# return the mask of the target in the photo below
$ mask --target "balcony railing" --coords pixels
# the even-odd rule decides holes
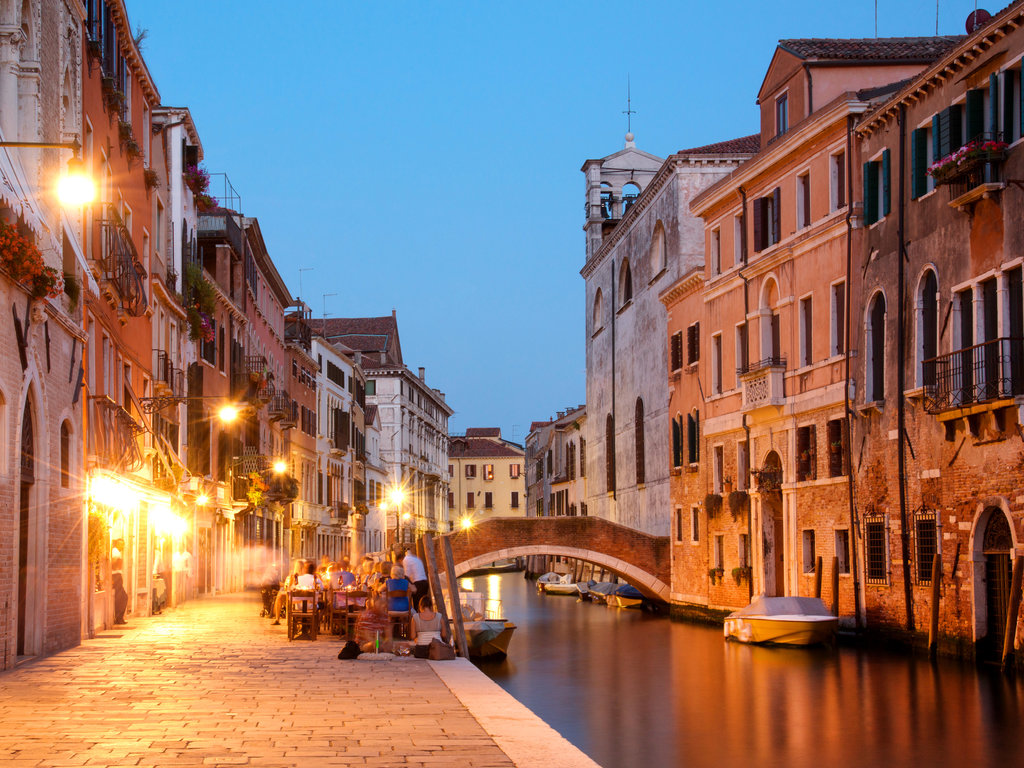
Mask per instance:
[[[976,136],[951,155],[943,160],[930,172],[936,184],[948,186],[951,205],[960,206],[974,201],[995,189],[999,189],[1003,187],[1002,166],[1006,153],[1006,145],[1001,132],[986,132]]]
[[[268,416],[271,421],[283,420],[291,411],[292,399],[287,391],[278,391],[270,400],[268,407]]]
[[[117,291],[121,307],[127,314],[137,317],[144,314],[148,306],[145,284],[146,272],[139,259],[130,235],[113,205],[107,204],[104,208],[104,218],[100,220],[101,238],[101,261],[104,272],[104,277]]]
[[[924,391],[924,405],[927,412],[936,413],[1016,396],[1024,393],[1024,338],[1002,337],[923,361]]]
[[[96,458],[100,466],[116,471],[133,472],[141,468],[144,461],[138,438],[146,430],[125,409],[107,397],[99,396],[93,399],[93,422],[89,431],[90,451]]]
[[[782,406],[785,400],[784,385],[785,361],[777,358],[770,358],[738,371],[742,387],[742,402],[741,409],[744,413],[767,407],[775,407]]]
[[[343,525],[347,524],[349,515],[350,508],[347,502],[335,502],[329,506],[329,511],[331,522],[339,525]]]
[[[162,394],[177,398],[185,397],[185,375],[183,370],[172,365],[172,359],[165,350],[156,350],[153,374],[155,386],[158,390],[162,390]]]

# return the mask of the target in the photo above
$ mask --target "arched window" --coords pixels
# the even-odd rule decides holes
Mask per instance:
[[[774,279],[769,278],[763,286],[759,313],[760,317],[761,355],[763,360],[777,361],[781,360],[782,354],[781,348],[780,317],[777,305],[779,296],[778,285]]]
[[[695,410],[692,413],[687,415],[687,428],[686,432],[687,454],[687,463],[694,464],[699,461],[699,411]]]
[[[663,224],[660,220],[656,222],[651,246],[650,257],[651,275],[656,276],[667,267],[666,237]]]
[[[673,467],[681,467],[683,463],[683,440],[682,435],[683,431],[681,415],[672,419],[672,445]]]
[[[640,188],[635,182],[628,182],[622,186],[622,215],[624,216],[636,201],[640,193]]]
[[[605,446],[606,458],[606,489],[608,493],[614,493],[616,487],[615,468],[615,446],[614,423],[613,415],[609,414],[606,419],[606,442]]]
[[[883,294],[879,291],[872,299],[869,308],[867,327],[867,401],[882,401],[885,396],[884,384],[885,346],[885,320],[886,306]]]
[[[633,285],[630,265],[628,259],[622,262],[619,272],[619,295],[620,307],[625,305],[633,299]]]
[[[644,432],[644,406],[641,398],[637,398],[635,406],[635,419],[634,423],[635,437],[636,471],[636,481],[638,485],[645,483],[645,455]]]
[[[601,289],[598,288],[595,295],[593,303],[592,322],[592,332],[595,332],[603,327],[603,295]]]
[[[917,377],[919,386],[934,386],[936,382],[936,369],[934,360],[937,356],[938,344],[938,287],[935,272],[930,269],[922,276],[917,298],[918,328],[917,361]]]
[[[71,431],[67,421],[61,423],[60,428],[60,484],[62,488],[70,488],[70,451]]]

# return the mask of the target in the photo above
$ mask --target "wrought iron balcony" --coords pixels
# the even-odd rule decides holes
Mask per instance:
[[[144,314],[148,306],[145,284],[146,272],[139,259],[130,235],[113,205],[108,204],[103,207],[104,218],[100,220],[101,240],[101,261],[105,279],[117,292],[121,309],[131,316],[137,317]]]
[[[292,402],[288,391],[278,391],[270,400],[268,407],[268,416],[271,421],[276,421],[284,419],[291,411]]]
[[[943,158],[930,172],[937,185],[948,185],[951,206],[958,207],[964,206],[1003,188],[1002,167],[1006,154],[1006,146],[1001,132],[987,132],[976,136],[947,158]]]
[[[178,398],[185,397],[185,375],[183,370],[174,366],[168,353],[162,350],[155,350],[155,360],[153,373],[154,381],[154,386],[158,394]]]
[[[785,402],[784,377],[786,362],[783,358],[770,357],[753,364],[737,369],[742,388],[742,401],[741,410],[745,413],[757,410],[761,408],[782,406]]]
[[[933,414],[1024,394],[1024,338],[1002,337],[923,361],[924,389],[924,406],[926,411]]]
[[[92,400],[93,418],[89,431],[89,443],[90,451],[97,459],[100,466],[116,471],[131,472],[139,470],[143,465],[144,461],[138,438],[146,430],[125,409],[106,396],[97,396]]]
[[[332,523],[339,525],[344,525],[348,523],[350,508],[348,502],[335,502],[329,506],[329,512]]]

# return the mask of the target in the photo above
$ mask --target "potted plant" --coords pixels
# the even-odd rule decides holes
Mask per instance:
[[[264,494],[268,491],[269,487],[259,472],[252,472],[248,475],[249,483],[249,487],[247,491],[247,499],[251,508],[257,508],[262,504]]]
[[[203,275],[202,269],[196,262],[186,265],[183,295],[190,328],[190,340],[209,342],[213,341],[214,335],[212,319],[216,309],[216,290],[213,286]]]
[[[749,580],[751,573],[751,566],[740,566],[738,567],[734,567],[731,571],[732,576],[736,583],[738,584],[745,580]]]
[[[722,495],[714,493],[710,493],[705,496],[704,504],[709,518],[714,518],[720,512],[722,504]]]
[[[933,162],[927,170],[928,175],[932,176],[936,183],[941,185],[949,182],[981,162],[989,162],[1003,160],[1008,145],[1004,141],[975,139],[967,143],[952,153]]]
[[[718,567],[711,567],[708,572],[710,580],[712,584],[720,583],[720,581],[724,575],[724,568]]]
[[[55,268],[46,265],[38,248],[31,239],[20,234],[16,228],[0,221],[0,266],[14,281],[19,283],[29,291],[34,299],[55,298],[64,291],[62,274]]]
[[[728,502],[733,519],[736,520],[742,512],[746,511],[749,503],[749,496],[747,491],[743,490],[736,490],[728,493]]]
[[[159,183],[159,177],[157,172],[155,169],[147,168],[144,171],[144,178],[147,191],[156,188]]]

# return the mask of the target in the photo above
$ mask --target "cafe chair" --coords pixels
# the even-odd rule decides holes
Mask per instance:
[[[399,610],[389,610],[395,599],[408,598],[408,594],[406,590],[391,590],[387,594],[389,609],[388,614],[392,624],[393,634],[396,638],[400,636],[405,639],[410,639],[411,631],[411,611],[408,609],[403,611]],[[407,601],[411,604],[411,599]]]
[[[288,593],[287,602],[287,631],[289,641],[303,634],[311,640],[316,641],[320,618],[317,603],[318,596],[315,590],[295,590]]]

